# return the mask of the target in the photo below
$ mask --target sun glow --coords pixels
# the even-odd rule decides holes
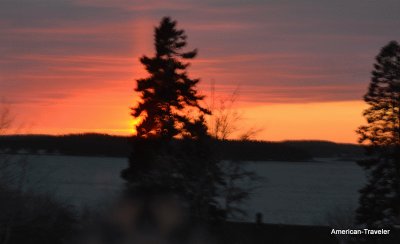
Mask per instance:
[[[136,135],[137,133],[136,127],[139,125],[142,120],[142,118],[141,117],[137,117],[135,118],[131,118],[129,121],[129,128],[132,128],[132,131],[133,135]]]
[[[23,94],[19,91],[14,94],[10,93],[11,98],[27,102],[15,103],[13,111],[25,111],[22,113],[16,112],[17,118],[24,123],[22,133],[45,134],[59,134],[93,132],[120,135],[137,135],[136,128],[144,117],[133,118],[129,109],[136,104],[139,97],[133,90],[136,79],[147,77],[148,73],[138,59],[144,54],[150,56],[154,53],[152,35],[154,21],[150,18],[142,17],[122,27],[129,27],[128,39],[132,41],[124,53],[117,55],[113,53],[89,53],[84,55],[66,54],[60,56],[39,54],[24,55],[18,58],[29,63],[41,63],[41,67],[53,67],[37,73],[16,72],[8,74],[12,79],[27,79],[31,81],[24,90],[30,90],[36,96],[31,98],[28,93]],[[306,87],[299,92],[308,97],[324,96],[324,98],[314,102],[307,103],[289,92],[298,88],[270,85],[268,89],[257,86],[245,86],[243,100],[252,101],[250,105],[238,106],[245,116],[239,127],[248,128],[254,127],[263,129],[255,138],[262,140],[309,139],[333,140],[339,142],[356,142],[355,129],[364,122],[361,113],[365,107],[362,101],[329,102],[331,92],[345,88],[333,83],[321,90],[319,86],[313,87]],[[207,57],[209,50],[200,51],[200,59],[194,60],[193,65],[189,70],[191,76],[203,78],[199,89],[205,91],[209,88],[205,85],[210,79],[220,81],[226,80],[239,81],[244,77],[232,71],[238,70],[235,65],[241,65],[245,61],[254,61],[271,55],[253,56],[249,57],[246,55]],[[274,70],[269,70],[266,74],[253,73],[261,75],[266,84],[278,77],[290,80],[294,77],[304,78],[299,72],[294,75]],[[223,94],[231,92],[232,84],[222,84],[216,88]],[[260,78],[252,75],[252,67],[248,67],[245,79],[256,80]],[[68,84],[59,92],[54,84]],[[273,103],[257,103],[265,97]],[[30,87],[29,84],[46,84],[44,89],[38,85]],[[278,58],[282,55],[286,58],[287,54],[280,54]],[[328,102],[317,102],[324,99]]]

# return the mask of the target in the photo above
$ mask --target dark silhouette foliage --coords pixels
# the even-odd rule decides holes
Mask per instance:
[[[239,140],[225,140],[223,141],[217,141],[220,157],[223,160],[260,161],[301,161],[310,160],[313,158],[327,158],[331,157],[350,158],[361,158],[365,157],[363,148],[361,146],[354,144],[337,143],[326,141],[294,141],[274,142],[249,140],[245,141]],[[58,153],[62,155],[83,156],[129,157],[132,147],[128,142],[132,139],[126,136],[118,136],[102,134],[73,134],[60,136],[48,135],[20,135],[0,136],[0,151],[6,151],[12,154],[24,149],[31,154],[50,154]]]
[[[198,50],[186,51],[182,50],[187,45],[185,32],[176,27],[177,23],[166,16],[155,29],[155,55],[151,57],[143,56],[140,60],[150,75],[146,78],[137,80],[136,92],[140,93],[140,101],[132,110],[132,116],[142,119],[136,128],[137,135],[132,138],[133,149],[128,168],[122,172],[122,176],[127,182],[128,194],[134,194],[139,191],[158,192],[176,194],[186,202],[189,214],[196,219],[206,220],[222,218],[224,214],[216,199],[219,184],[223,184],[223,175],[219,166],[219,162],[214,155],[212,148],[213,139],[207,133],[207,127],[204,116],[211,113],[201,106],[200,102],[204,97],[198,94],[196,86],[199,80],[190,78],[187,71],[189,64],[186,60],[194,59]]]
[[[299,159],[297,155],[303,152],[307,153],[310,156],[316,158],[327,158],[334,157],[342,159],[356,159],[365,157],[363,148],[359,145],[355,144],[342,143],[338,143],[327,141],[311,141],[286,141],[282,142],[283,145],[288,146],[294,149],[298,150],[298,153],[294,153],[286,156],[292,156],[294,161]],[[283,150],[290,150],[290,148],[287,148]]]
[[[23,192],[12,189],[8,186],[0,185],[0,216],[0,243],[11,244],[34,244],[39,243],[48,244],[58,244],[66,243],[67,240],[72,240],[78,233],[78,220],[73,210],[68,206],[56,200],[50,196]]]
[[[185,61],[192,59],[196,56],[197,50],[185,52],[182,49],[187,45],[185,31],[176,29],[176,22],[167,17],[162,19],[160,26],[155,29],[155,46],[156,52],[154,57],[143,56],[140,60],[150,75],[149,77],[137,80],[137,87],[135,91],[140,93],[141,100],[138,105],[134,107],[132,115],[136,118],[140,117],[143,119],[136,128],[138,138],[157,138],[170,139],[177,136],[196,138],[195,132],[200,132],[192,129],[196,126],[203,126],[203,115],[211,113],[206,109],[201,107],[199,103],[204,97],[198,94],[196,86],[200,79],[190,79],[187,73],[187,69],[190,64]]]
[[[393,41],[383,47],[377,57],[368,91],[364,97],[365,102],[370,106],[364,111],[364,115],[367,121],[367,125],[360,127],[358,131],[360,137],[359,142],[367,144],[367,152],[370,157],[365,160],[359,161],[358,164],[365,169],[368,175],[368,182],[366,186],[360,190],[361,195],[357,212],[357,222],[368,227],[390,227],[400,223],[400,47],[397,42]]]
[[[92,134],[88,133],[86,134],[76,134],[56,136],[52,135],[12,135],[0,136],[0,151],[4,153],[14,154],[24,150],[30,154],[40,154],[51,155],[55,154],[77,156],[96,156],[119,157],[125,157],[129,156],[130,149],[128,142],[129,141],[128,137],[102,134]]]

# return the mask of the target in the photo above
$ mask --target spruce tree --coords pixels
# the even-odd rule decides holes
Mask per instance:
[[[145,138],[163,138],[168,140],[179,135],[184,136],[194,136],[187,128],[195,119],[189,117],[187,111],[190,107],[198,111],[196,115],[198,118],[203,114],[207,114],[210,112],[198,104],[204,98],[198,94],[196,86],[200,79],[192,79],[188,77],[187,69],[190,64],[184,61],[192,59],[196,56],[197,50],[185,52],[182,49],[187,45],[186,36],[183,30],[176,29],[176,22],[167,17],[162,19],[160,26],[155,29],[155,46],[156,52],[154,57],[143,56],[140,60],[145,67],[150,76],[146,78],[137,80],[137,87],[135,91],[140,93],[141,102],[133,109],[132,116],[143,118],[142,122],[136,127],[138,137]]]
[[[364,111],[364,115],[367,121],[367,125],[360,127],[358,131],[360,137],[359,141],[367,146],[368,159],[359,161],[358,164],[366,170],[368,183],[360,191],[359,205],[356,216],[358,224],[370,227],[388,227],[399,224],[400,216],[400,47],[397,42],[393,41],[383,47],[377,57],[368,91],[364,97],[365,102],[370,106]]]
[[[187,71],[189,65],[188,60],[195,58],[198,50],[186,51],[182,50],[187,46],[185,31],[176,28],[177,23],[166,16],[155,30],[155,55],[151,57],[144,56],[139,60],[145,67],[150,76],[138,80],[135,91],[139,93],[140,101],[132,110],[132,117],[141,118],[141,122],[136,127],[137,134],[132,138],[133,150],[129,163],[129,167],[122,172],[122,176],[127,182],[127,192],[134,194],[141,190],[148,192],[167,192],[179,195],[188,203],[190,214],[197,218],[207,219],[211,217],[222,216],[223,212],[216,201],[218,185],[223,184],[222,173],[220,169],[219,162],[214,156],[212,149],[212,140],[208,133],[205,116],[211,112],[200,105],[204,97],[198,94],[197,86],[199,79],[190,78]]]

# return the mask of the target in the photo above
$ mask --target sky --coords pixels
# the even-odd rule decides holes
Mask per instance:
[[[209,97],[211,84],[215,84],[217,99],[226,97],[239,87],[240,95],[235,108],[244,115],[239,128],[262,128],[256,139],[277,141],[284,140],[312,139],[354,143],[358,141],[355,131],[359,125],[363,124],[362,110],[366,108],[362,100],[369,82],[374,59],[382,46],[393,40],[400,40],[400,14],[400,0],[340,0],[336,1],[320,0],[220,0],[184,1],[142,0],[0,0],[0,96],[10,107],[15,114],[18,133],[57,134],[95,132],[126,135],[133,133],[135,121],[130,117],[130,108],[139,100],[134,91],[136,79],[147,76],[138,59],[144,54],[149,56],[153,54],[153,30],[163,16],[169,16],[178,21],[178,27],[184,29],[188,36],[189,48],[198,48],[200,53],[189,69],[190,76],[200,78],[199,91]]]

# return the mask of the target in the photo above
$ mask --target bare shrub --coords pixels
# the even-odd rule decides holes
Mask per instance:
[[[217,141],[224,141],[235,137],[241,141],[245,141],[250,140],[259,133],[263,129],[255,127],[245,128],[242,126],[244,118],[243,113],[236,108],[240,93],[239,86],[235,88],[233,92],[229,96],[220,98],[216,100],[214,93],[214,84],[212,84],[211,91],[211,103],[210,107],[211,115],[209,119],[210,129],[211,134]],[[223,162],[223,166],[224,176],[226,183],[222,191],[223,200],[228,217],[232,219],[241,219],[247,213],[240,207],[246,202],[257,187],[257,183],[262,179],[256,173],[246,168],[246,162],[238,160],[229,160]]]
[[[232,137],[241,140],[250,140],[252,139],[264,129],[256,126],[252,126],[248,128],[243,128],[244,116],[243,112],[237,109],[237,105],[240,95],[240,88],[241,87],[237,86],[230,95],[225,97],[215,98],[214,89],[214,84],[212,84],[211,99],[210,111],[212,113],[209,120],[210,128],[210,132],[212,136],[218,140],[222,140],[233,139]]]

